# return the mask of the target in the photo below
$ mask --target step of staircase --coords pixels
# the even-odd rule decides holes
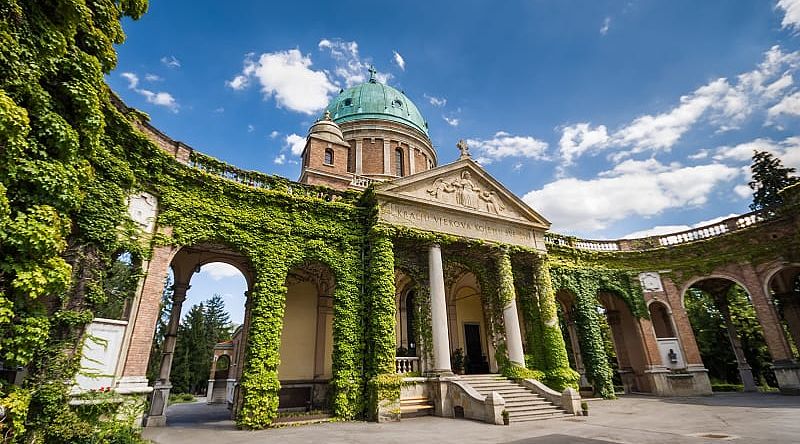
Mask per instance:
[[[410,398],[406,399],[401,399],[400,404],[401,418],[408,418],[432,415],[434,411],[434,407],[432,402],[426,398]]]
[[[492,392],[497,392],[502,396],[506,403],[505,409],[508,413],[510,423],[569,417],[570,415],[563,410],[524,386],[510,379],[497,375],[466,375],[459,378],[482,395],[487,396]]]

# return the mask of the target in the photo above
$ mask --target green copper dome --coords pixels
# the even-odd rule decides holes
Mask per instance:
[[[369,82],[344,90],[326,107],[333,121],[339,124],[347,122],[372,119],[393,121],[414,127],[427,135],[428,133],[427,123],[424,119],[415,105],[404,93],[390,86],[376,82],[374,75],[374,70],[370,70],[371,76]]]

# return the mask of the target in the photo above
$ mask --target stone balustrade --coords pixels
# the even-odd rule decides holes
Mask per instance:
[[[419,371],[419,357],[395,357],[396,374],[405,374]]]
[[[584,239],[552,233],[545,233],[545,240],[546,244],[558,247],[566,247],[592,251],[633,251],[654,249],[708,239],[748,228],[767,220],[767,215],[762,212],[753,212],[725,219],[716,223],[675,233],[632,239],[606,240],[598,240]]]
[[[253,171],[243,170],[193,150],[189,157],[188,166],[219,177],[251,187],[285,192],[293,196],[317,198],[328,202],[339,201],[347,201],[355,204],[357,193],[336,190],[329,188],[302,184],[279,177]]]
[[[351,186],[362,188],[367,188],[371,183],[377,182],[375,179],[364,176],[354,174],[351,182]]]

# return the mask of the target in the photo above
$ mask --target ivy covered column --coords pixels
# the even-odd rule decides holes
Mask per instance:
[[[542,341],[545,355],[544,359],[546,367],[545,374],[546,383],[551,386],[560,390],[567,387],[576,386],[579,376],[575,371],[570,368],[566,347],[558,318],[556,299],[546,255],[540,255],[534,263],[533,275],[534,287],[538,301],[541,326]]]
[[[368,251],[367,284],[367,303],[366,318],[368,331],[367,344],[367,372],[369,391],[369,403],[367,407],[367,418],[380,422],[400,421],[400,387],[402,376],[396,374],[395,364],[396,350],[396,337],[395,333],[396,323],[394,256],[392,240],[376,226],[370,232]]]
[[[499,299],[503,307],[503,316],[506,338],[506,343],[508,358],[512,363],[525,368],[525,360],[515,294],[513,273],[510,258],[507,250],[503,249],[500,253],[498,260],[499,292]]]
[[[616,398],[613,383],[613,372],[604,349],[604,343],[600,326],[595,294],[597,290],[597,284],[588,282],[578,276],[575,283],[577,288],[572,288],[576,295],[575,306],[575,320],[579,333],[579,339],[581,351],[586,367],[587,376],[593,384],[596,395],[608,399]]]

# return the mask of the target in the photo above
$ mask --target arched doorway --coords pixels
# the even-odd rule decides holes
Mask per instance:
[[[494,350],[490,335],[491,327],[485,312],[479,283],[475,274],[469,271],[463,271],[461,275],[453,281],[448,290],[447,298],[448,302],[448,323],[450,338],[451,364],[454,371],[466,374],[482,374],[497,371],[497,365],[494,359]]]
[[[586,375],[586,371],[581,351],[580,343],[576,324],[576,320],[574,304],[575,300],[575,296],[572,292],[562,289],[556,293],[557,309],[557,314],[561,325],[561,329],[567,351],[570,367],[580,374],[579,384],[581,389],[592,390],[591,385]]]
[[[328,404],[329,384],[333,371],[332,357],[333,351],[333,295],[335,284],[334,276],[328,267],[320,263],[312,262],[292,268],[287,275],[286,284],[287,291],[286,296],[280,348],[280,363],[278,367],[278,377],[281,384],[278,407],[280,411],[305,411],[326,409]]]
[[[423,354],[424,347],[419,341],[419,324],[420,310],[418,296],[418,284],[406,273],[398,269],[396,273],[395,286],[396,290],[395,303],[395,331],[397,347],[395,369],[398,374],[421,374],[424,365]]]

